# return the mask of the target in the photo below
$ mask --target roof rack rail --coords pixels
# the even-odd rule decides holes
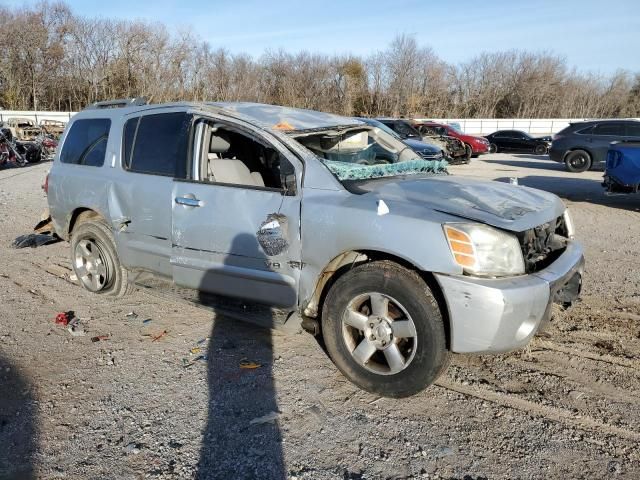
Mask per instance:
[[[127,107],[132,106],[140,106],[147,105],[148,101],[146,97],[133,97],[135,98],[119,99],[97,102],[91,104],[85,108],[85,110],[96,109],[119,108]]]

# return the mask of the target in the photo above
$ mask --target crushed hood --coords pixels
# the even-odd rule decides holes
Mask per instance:
[[[371,181],[358,186],[360,191],[385,201],[393,214],[396,207],[401,210],[397,213],[402,213],[402,204],[419,204],[434,210],[466,219],[477,221],[500,228],[516,232],[523,231],[553,220],[564,213],[565,206],[556,195],[527,187],[499,182],[479,180],[456,176],[436,176],[413,178],[395,178],[384,181]]]

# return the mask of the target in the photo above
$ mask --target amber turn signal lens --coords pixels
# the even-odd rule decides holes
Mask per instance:
[[[474,267],[476,263],[475,253],[473,244],[468,234],[450,226],[445,226],[444,228],[447,239],[455,260],[461,267]]]

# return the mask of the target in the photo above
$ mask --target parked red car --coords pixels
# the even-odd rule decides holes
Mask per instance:
[[[421,126],[430,127],[440,134],[443,135],[455,137],[464,143],[467,150],[467,157],[477,157],[478,155],[488,153],[489,149],[489,143],[485,138],[466,134],[454,127],[456,126],[429,121],[414,121],[412,123],[415,128],[419,130]]]

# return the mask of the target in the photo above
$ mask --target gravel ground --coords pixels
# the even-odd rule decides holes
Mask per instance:
[[[570,174],[543,156],[495,154],[450,169],[454,174],[501,180],[517,176],[521,184],[549,190],[566,199],[587,253],[583,301],[567,312],[558,312],[549,328],[525,350],[498,356],[455,356],[447,374],[425,392],[404,400],[382,399],[359,390],[343,378],[314,339],[306,334],[286,335],[224,318],[164,295],[140,290],[120,301],[87,293],[63,276],[69,260],[65,242],[33,249],[11,250],[10,243],[18,235],[29,232],[47,203],[40,187],[49,164],[0,171],[0,448],[0,479],[47,478],[117,479],[232,478],[366,479],[443,478],[640,478],[640,296],[638,267],[640,252],[640,197],[605,197],[599,184],[602,173]],[[53,321],[57,312],[73,310],[87,335],[74,336]],[[108,339],[92,343],[92,336],[106,335]],[[258,368],[239,368],[248,362],[258,364]]]

